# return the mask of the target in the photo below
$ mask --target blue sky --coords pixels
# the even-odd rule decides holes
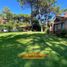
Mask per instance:
[[[19,3],[15,0],[0,0],[0,13],[1,11],[4,7],[8,7],[13,13],[19,14],[23,13],[24,14],[30,14],[30,8],[27,6],[28,7],[24,6],[23,9],[19,6]],[[57,4],[62,8],[60,9],[67,8],[67,0],[58,0],[58,3]]]

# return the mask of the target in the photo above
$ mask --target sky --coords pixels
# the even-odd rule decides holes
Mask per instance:
[[[28,5],[23,6],[23,9],[22,9],[17,1],[18,0],[0,0],[0,14],[1,12],[4,7],[8,7],[13,13],[18,14],[30,14],[31,13],[30,8],[29,6],[28,8]],[[67,0],[58,0],[57,4],[59,4],[57,5],[61,7],[61,9],[67,8]]]

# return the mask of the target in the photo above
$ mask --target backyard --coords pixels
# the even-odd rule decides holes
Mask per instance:
[[[24,33],[20,32],[14,32],[12,33],[0,33],[0,67],[67,67],[67,38],[62,38],[52,35],[48,35],[44,33],[40,32],[41,33],[37,32],[33,33],[34,32],[22,32]],[[48,54],[46,58],[45,56],[44,59],[24,59],[20,57],[17,56],[19,55],[24,52],[41,52],[45,54],[45,53]]]

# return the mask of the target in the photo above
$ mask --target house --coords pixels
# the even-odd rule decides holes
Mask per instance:
[[[56,16],[56,19],[54,20],[53,27],[53,32],[56,33],[61,33],[62,30],[67,30],[67,13],[65,14],[63,15],[65,16]]]

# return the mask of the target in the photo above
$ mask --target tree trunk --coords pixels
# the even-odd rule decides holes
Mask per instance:
[[[32,6],[33,6],[31,2],[31,27],[32,27],[31,30],[33,30],[33,21],[32,23],[33,19],[32,13],[33,11],[33,7]]]
[[[41,24],[41,32],[43,32],[43,26]]]

